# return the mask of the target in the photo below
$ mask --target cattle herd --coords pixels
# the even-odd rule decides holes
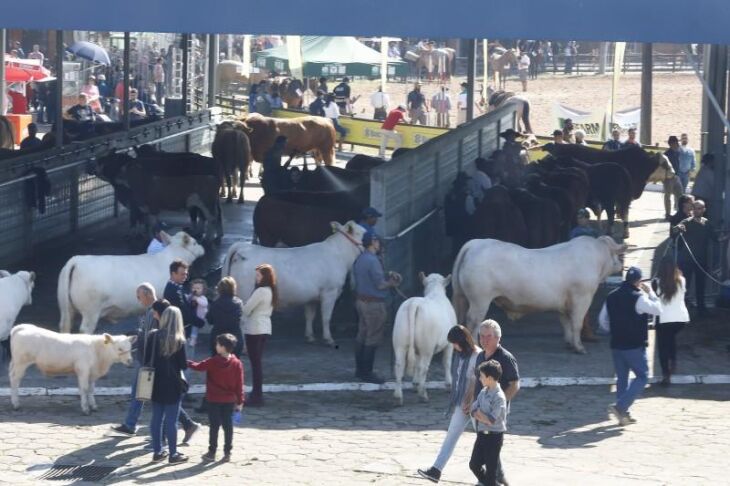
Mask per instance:
[[[0,342],[10,339],[12,404],[18,406],[17,388],[27,367],[34,364],[46,374],[77,373],[83,412],[94,409],[93,384],[116,362],[129,362],[133,340],[120,336],[92,336],[100,320],[116,321],[142,312],[134,292],[140,282],[150,282],[162,295],[171,261],[179,259],[191,264],[206,253],[196,238],[201,233],[207,242],[219,240],[223,234],[220,196],[243,199],[243,187],[253,160],[263,164],[262,185],[265,193],[254,208],[254,232],[259,244],[241,242],[231,245],[223,263],[223,276],[233,276],[244,301],[252,292],[256,265],[269,262],[278,273],[280,307],[304,306],[307,341],[314,342],[313,323],[319,306],[323,324],[323,341],[335,347],[329,327],[333,308],[347,281],[347,276],[362,249],[363,227],[354,222],[369,204],[370,170],[386,161],[358,154],[343,168],[333,167],[335,134],[330,121],[316,117],[282,120],[255,115],[219,125],[213,144],[213,158],[190,153],[166,153],[143,145],[133,153],[112,153],[96,161],[88,170],[114,187],[118,200],[129,209],[132,227],[149,226],[163,210],[188,210],[194,234],[182,231],[172,236],[161,232],[166,248],[157,254],[114,256],[74,256],[65,264],[58,278],[57,295],[60,311],[59,334],[26,324],[12,327],[22,306],[30,304],[35,277],[32,272],[0,273]],[[534,312],[558,311],[567,346],[584,353],[579,330],[597,287],[609,275],[621,270],[620,256],[626,248],[607,236],[566,240],[578,208],[589,206],[597,214],[606,211],[610,225],[618,212],[626,226],[630,201],[639,197],[648,180],[664,180],[673,175],[667,159],[634,148],[608,153],[576,145],[547,145],[548,158],[517,170],[500,150],[474,164],[495,183],[476,199],[472,212],[464,201],[472,195],[470,177],[460,173],[445,203],[447,230],[455,239],[455,260],[451,276],[421,275],[426,295],[406,300],[395,317],[393,344],[395,352],[396,397],[402,401],[400,384],[404,373],[413,376],[421,396],[427,398],[424,383],[432,355],[444,351],[443,366],[449,366],[450,352],[445,333],[455,322],[467,323],[473,332],[493,302],[514,318]],[[313,152],[316,161],[326,165],[292,167],[281,159]],[[79,314],[81,335],[69,335]],[[449,281],[454,289],[451,302],[445,295]],[[206,222],[199,234],[199,221]]]

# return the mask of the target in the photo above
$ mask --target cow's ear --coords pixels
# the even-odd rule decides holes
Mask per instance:
[[[185,234],[184,232],[182,241],[184,246],[188,246],[189,245],[191,240],[190,236],[186,233]]]
[[[134,344],[137,340],[139,338],[135,335],[131,336],[129,336],[128,339],[130,343],[130,344]]]
[[[113,340],[112,336],[106,333],[103,334],[104,340],[104,344],[110,344]]]
[[[420,280],[423,285],[426,278],[426,277],[425,273],[421,271],[418,275],[419,279]]]
[[[445,288],[448,287],[451,282],[451,273],[444,278],[444,282],[443,284]]]
[[[337,221],[332,221],[330,224],[331,228],[333,233],[337,232],[341,227],[340,223],[336,222]]]
[[[30,274],[30,282],[34,282],[36,277],[36,276],[35,272],[31,271]]]
[[[347,233],[351,235],[353,235],[355,230],[354,225],[356,223],[350,222],[348,222],[347,227]]]

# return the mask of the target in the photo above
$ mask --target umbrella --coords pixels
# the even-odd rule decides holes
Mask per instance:
[[[109,56],[106,50],[99,45],[84,41],[76,42],[66,49],[69,52],[73,53],[75,56],[105,65],[110,65],[111,63]]]
[[[5,80],[8,82],[19,82],[40,81],[45,80],[50,77],[50,71],[40,65],[40,61],[36,60],[18,59],[5,59]]]

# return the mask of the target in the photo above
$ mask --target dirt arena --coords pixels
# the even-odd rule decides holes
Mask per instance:
[[[579,110],[592,111],[605,109],[611,93],[612,75],[555,75],[551,74],[540,74],[537,80],[528,81],[528,94],[531,104],[531,121],[536,134],[546,135],[556,128],[553,116],[553,102],[558,102]],[[665,145],[669,135],[687,132],[690,138],[690,144],[696,148],[700,146],[702,86],[694,73],[654,73],[653,127],[652,142]],[[627,73],[620,78],[616,110],[638,107],[640,103],[641,73]],[[360,116],[372,117],[372,110],[369,100],[370,96],[377,88],[379,81],[355,80],[352,84],[353,96],[362,95],[355,105],[355,112]],[[393,106],[405,101],[407,93],[412,89],[412,83],[389,83],[387,89]],[[456,119],[456,100],[464,77],[454,77],[449,85],[452,101],[451,123],[454,127]],[[440,84],[423,82],[423,91],[429,101],[439,88]],[[517,78],[513,76],[507,80],[507,90],[520,90],[521,86]],[[431,114],[432,121],[435,125],[435,115]]]

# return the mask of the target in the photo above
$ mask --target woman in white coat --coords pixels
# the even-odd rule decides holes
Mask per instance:
[[[263,401],[262,387],[263,381],[262,357],[266,342],[272,332],[271,315],[278,302],[278,298],[275,272],[272,266],[267,264],[263,264],[256,267],[256,287],[244,305],[242,314],[243,332],[252,370],[252,392],[246,399],[246,406],[263,406]]]
[[[652,283],[662,302],[662,311],[658,318],[656,329],[657,344],[659,353],[659,358],[663,376],[661,385],[669,385],[671,381],[671,374],[676,373],[676,336],[690,320],[688,310],[685,303],[686,283],[681,271],[671,257],[665,257],[659,264],[658,278]]]

